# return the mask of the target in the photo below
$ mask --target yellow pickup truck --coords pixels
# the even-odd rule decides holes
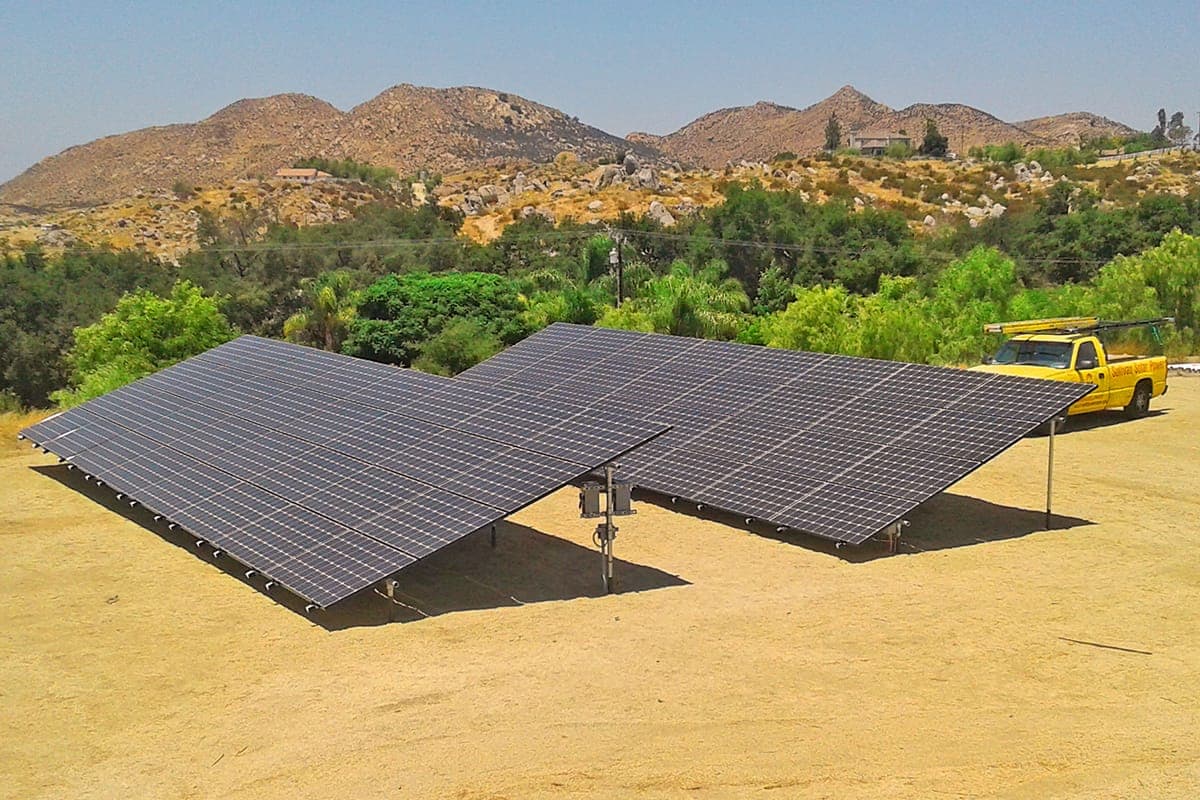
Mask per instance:
[[[1071,406],[1067,414],[1074,415],[1109,409],[1124,409],[1126,415],[1133,418],[1145,416],[1149,410],[1151,400],[1167,392],[1167,360],[1163,357],[1110,356],[1098,335],[1103,331],[1140,326],[1152,327],[1171,322],[1171,318],[1130,322],[1104,322],[1092,317],[1075,317],[988,324],[984,331],[1012,336],[985,364],[971,368],[978,371],[1094,384],[1097,388]]]

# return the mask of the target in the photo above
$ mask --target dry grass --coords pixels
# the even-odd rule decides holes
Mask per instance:
[[[1013,210],[1038,198],[1049,186],[1045,184],[1012,184],[998,191],[987,185],[993,174],[1012,179],[1012,170],[1004,164],[891,160],[841,156],[834,161],[807,159],[773,165],[765,175],[760,166],[740,167],[720,172],[702,170],[663,174],[664,188],[659,192],[615,186],[594,192],[591,187],[602,168],[575,163],[526,166],[526,176],[544,181],[547,191],[528,191],[465,221],[462,234],[482,243],[493,240],[527,205],[550,212],[559,220],[608,221],[623,211],[643,214],[656,199],[676,214],[679,206],[702,207],[720,204],[722,182],[757,180],[773,190],[803,189],[816,200],[866,198],[871,206],[901,210],[915,230],[922,231],[921,221],[927,213],[942,220],[964,213],[962,208],[943,208],[939,196],[944,192],[973,205],[982,191]],[[372,197],[370,192],[350,184],[283,185],[275,181],[242,180],[229,185],[204,188],[183,201],[165,192],[145,194],[88,209],[32,214],[9,207],[0,210],[0,244],[14,251],[33,243],[42,233],[38,226],[46,222],[59,226],[86,244],[121,248],[142,247],[165,258],[174,258],[196,247],[194,210],[229,212],[236,204],[268,207],[268,216],[286,223],[304,225],[330,216],[339,220]],[[1132,203],[1148,191],[1186,194],[1200,187],[1200,155],[1180,154],[1145,159],[1154,173],[1135,185],[1123,180],[1135,166],[1131,162],[1076,166],[1065,170],[1073,179],[1117,203]],[[440,201],[444,206],[460,204],[465,193],[487,184],[510,185],[516,168],[480,169],[447,176]],[[599,212],[586,209],[594,199],[604,203]],[[794,186],[785,179],[792,170],[800,176]],[[840,171],[857,173],[840,180]]]
[[[493,552],[484,539],[468,539],[402,575],[404,598],[433,616],[385,626],[383,607],[368,595],[317,626],[177,540],[150,531],[110,497],[30,451],[0,460],[0,583],[6,594],[0,609],[0,797],[30,799],[159,797],[654,798],[828,797],[833,798],[1195,798],[1200,792],[1200,693],[1199,604],[1200,379],[1175,378],[1156,415],[1133,423],[1106,416],[1057,439],[1057,530],[1040,532],[1046,440],[1025,440],[913,516],[905,555],[853,563],[810,547],[640,503],[638,515],[622,520],[617,548],[626,594],[597,596],[598,560],[571,491],[559,492],[516,516]]]
[[[39,409],[23,412],[0,412],[0,451],[18,450],[23,451],[29,448],[27,444],[16,440],[16,436],[21,430],[38,422],[54,413],[54,410],[46,410]]]

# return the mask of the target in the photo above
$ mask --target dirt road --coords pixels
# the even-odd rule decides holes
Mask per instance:
[[[369,596],[316,625],[178,541],[150,532],[133,517],[88,499],[89,488],[42,456],[0,442],[0,726],[0,796],[16,798],[543,798],[932,798],[1196,798],[1200,787],[1200,378],[1179,377],[1150,419],[1110,424],[1108,418],[1057,439],[1056,530],[1041,532],[1046,439],[1027,439],[914,515],[902,556],[853,560],[644,503],[622,523],[616,550],[624,593],[599,597],[599,557],[589,543],[592,523],[577,519],[574,492],[563,491],[517,515],[492,551],[485,536],[467,540],[414,569],[400,584],[413,621],[386,625],[384,605]]]

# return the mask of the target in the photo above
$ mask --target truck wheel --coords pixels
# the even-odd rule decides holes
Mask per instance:
[[[1147,381],[1138,382],[1130,402],[1124,409],[1126,416],[1132,419],[1144,417],[1148,415],[1152,391],[1152,385]]]

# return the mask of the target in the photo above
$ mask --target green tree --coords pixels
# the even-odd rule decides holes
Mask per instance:
[[[734,339],[741,329],[743,315],[749,307],[749,299],[739,283],[734,279],[725,277],[726,267],[722,262],[712,263],[702,271],[694,271],[686,262],[676,261],[667,275],[651,280],[639,288],[634,297],[617,309],[610,309],[599,321],[600,326],[646,330],[676,335],[718,339]]]
[[[771,347],[833,353],[856,354],[858,350],[852,319],[855,298],[840,285],[796,288],[795,300],[782,311],[764,319],[760,327],[760,333],[765,344]]]
[[[826,125],[824,133],[825,137],[824,149],[828,152],[832,153],[837,151],[841,147],[842,131],[840,123],[835,113],[830,115]]]
[[[398,179],[397,171],[388,167],[379,167],[368,164],[357,162],[352,159],[337,160],[318,157],[309,157],[295,162],[293,166],[297,168],[313,168],[326,172],[335,177],[356,180],[383,189],[389,188],[390,184]]]
[[[303,283],[307,307],[288,318],[283,327],[285,337],[296,342],[315,345],[329,351],[338,351],[356,315],[357,295],[354,276],[346,272],[338,271],[325,274],[316,279],[306,279]]]
[[[952,364],[978,364],[989,346],[982,329],[985,323],[1011,319],[1009,308],[1013,298],[1020,289],[1015,262],[993,248],[977,247],[964,257],[949,264],[938,277],[931,293],[930,314],[938,330],[937,349],[931,360]]]
[[[931,118],[927,118],[925,133],[919,152],[924,155],[939,157],[944,157],[949,149],[949,138],[941,134],[935,121]]]
[[[173,282],[167,270],[154,258],[140,251],[72,250],[49,257],[34,249],[24,253],[0,254],[0,391],[8,389],[26,406],[43,407],[49,403],[49,393],[66,386],[70,379],[70,367],[64,355],[73,346],[73,329],[97,322],[128,291],[143,288],[158,292],[168,292]]]
[[[935,351],[942,332],[941,327],[930,319],[929,300],[920,292],[916,278],[881,276],[879,291],[858,300],[855,310],[859,355],[875,358],[919,362],[927,361]]]
[[[602,288],[598,286],[582,288],[566,286],[560,289],[535,292],[527,297],[525,310],[522,314],[522,318],[531,330],[538,330],[556,322],[564,322],[590,325],[599,319],[605,306]]]
[[[457,319],[444,326],[441,331],[423,344],[419,355],[413,362],[414,367],[423,371],[446,376],[454,376],[498,353],[504,347],[499,339],[483,327],[478,321],[470,319]]]
[[[125,295],[118,302],[115,309],[90,326],[77,328],[74,333],[75,344],[70,356],[73,388],[54,392],[52,399],[64,406],[74,405],[93,398],[230,340],[236,335],[219,308],[217,299],[203,294],[200,289],[185,281],[176,284],[168,296],[162,297],[148,291],[139,291]]]
[[[1171,117],[1166,129],[1166,136],[1175,146],[1181,146],[1187,143],[1191,136],[1191,128],[1186,125],[1184,115],[1182,111],[1177,111]]]
[[[512,344],[527,335],[531,329],[522,316],[524,305],[517,282],[503,276],[481,273],[446,273],[440,274],[414,273],[406,275],[388,275],[368,287],[361,295],[357,317],[351,322],[350,332],[342,347],[344,353],[383,362],[408,366],[420,355],[425,342],[437,336],[448,323],[461,319],[475,320],[478,326],[504,344]]]

